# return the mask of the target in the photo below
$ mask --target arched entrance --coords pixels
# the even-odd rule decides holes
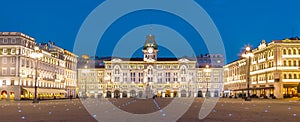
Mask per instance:
[[[7,91],[3,90],[1,93],[1,99],[7,99]]]
[[[115,90],[114,93],[114,98],[119,98],[120,96],[120,91],[119,90]]]
[[[143,92],[141,91],[138,92],[138,97],[141,98],[143,94]]]
[[[136,91],[135,90],[131,90],[130,93],[130,97],[136,97]]]
[[[214,92],[214,97],[219,97],[219,92],[220,91],[216,90]]]
[[[127,91],[123,91],[122,96],[123,98],[127,98]]]
[[[106,96],[106,98],[111,98],[111,91],[107,91]]]
[[[186,90],[181,90],[181,97],[187,97],[187,93]]]
[[[203,97],[202,91],[200,90],[199,89],[197,96],[198,97]]]

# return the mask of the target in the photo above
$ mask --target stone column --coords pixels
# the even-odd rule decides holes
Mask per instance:
[[[270,89],[265,89],[265,95],[268,97],[270,97]]]
[[[282,94],[283,88],[283,84],[279,82],[275,82],[274,85],[274,94],[276,98],[283,98],[283,92]]]

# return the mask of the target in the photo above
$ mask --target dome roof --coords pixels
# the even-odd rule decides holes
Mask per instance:
[[[146,48],[151,47],[155,49],[158,49],[158,46],[155,40],[155,36],[150,34],[151,35],[147,35],[146,37],[146,41],[145,41],[143,49],[148,49]]]

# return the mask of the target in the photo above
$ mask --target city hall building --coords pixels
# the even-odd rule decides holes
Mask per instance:
[[[33,99],[35,91],[35,86],[37,86],[37,99],[46,99],[63,98],[67,97],[71,95],[76,96],[77,62],[77,55],[70,52],[57,46],[52,42],[38,44],[35,39],[29,36],[19,32],[0,32],[0,99],[12,99],[16,100],[25,99]]]
[[[254,57],[250,57],[250,61],[248,64],[247,61],[249,59],[241,58],[228,64],[224,66],[224,89],[227,96],[231,95],[235,96],[239,95],[244,94],[249,90],[251,96],[264,97],[270,97],[283,98],[294,97],[298,95],[297,90],[299,90],[300,76],[300,69],[299,71],[300,63],[300,39],[297,37],[293,38],[289,38],[282,40],[275,40],[269,43],[263,40],[259,46],[251,51]],[[247,67],[250,70],[249,75],[249,89],[247,87],[247,81],[246,83],[247,75]]]
[[[109,98],[122,97],[128,97],[149,98],[156,94],[159,97],[203,97],[205,96],[218,97],[223,89],[223,68],[222,68],[224,61],[222,55],[212,55],[200,56],[201,61],[197,61],[197,58],[160,58],[159,55],[158,46],[153,35],[148,35],[141,51],[144,53],[143,58],[120,58],[116,57],[102,58],[91,58],[87,56],[83,56],[79,61],[78,76],[78,85],[79,91],[78,93],[79,97],[105,97]]]

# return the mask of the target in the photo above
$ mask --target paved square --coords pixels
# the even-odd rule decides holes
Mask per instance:
[[[241,99],[227,99],[220,98],[217,104],[211,113],[203,120],[197,119],[199,112],[201,106],[205,98],[196,98],[192,104],[189,108],[189,110],[177,121],[182,122],[196,122],[200,121],[211,122],[229,122],[239,122],[243,121],[258,122],[282,121],[283,122],[300,122],[300,101],[295,99],[291,100],[283,99],[285,100],[257,99],[252,99],[252,101],[245,101]],[[1,122],[10,121],[31,121],[54,122],[68,121],[81,122],[95,122],[96,120],[88,113],[79,99],[72,100],[61,100],[41,101],[37,104],[33,104],[32,101],[0,101],[0,112],[1,110],[0,119]],[[146,99],[148,100],[140,99],[127,98],[125,99],[109,99],[116,107],[120,107],[125,111],[137,114],[143,114],[158,111],[158,108],[154,104],[152,99]],[[168,98],[157,98],[156,100],[162,109],[174,99]],[[101,104],[105,100],[97,99],[87,99],[83,102],[95,102],[95,104]],[[136,101],[129,104],[123,104],[129,101]],[[166,117],[168,114],[166,112]],[[114,117],[113,115],[110,117]]]

